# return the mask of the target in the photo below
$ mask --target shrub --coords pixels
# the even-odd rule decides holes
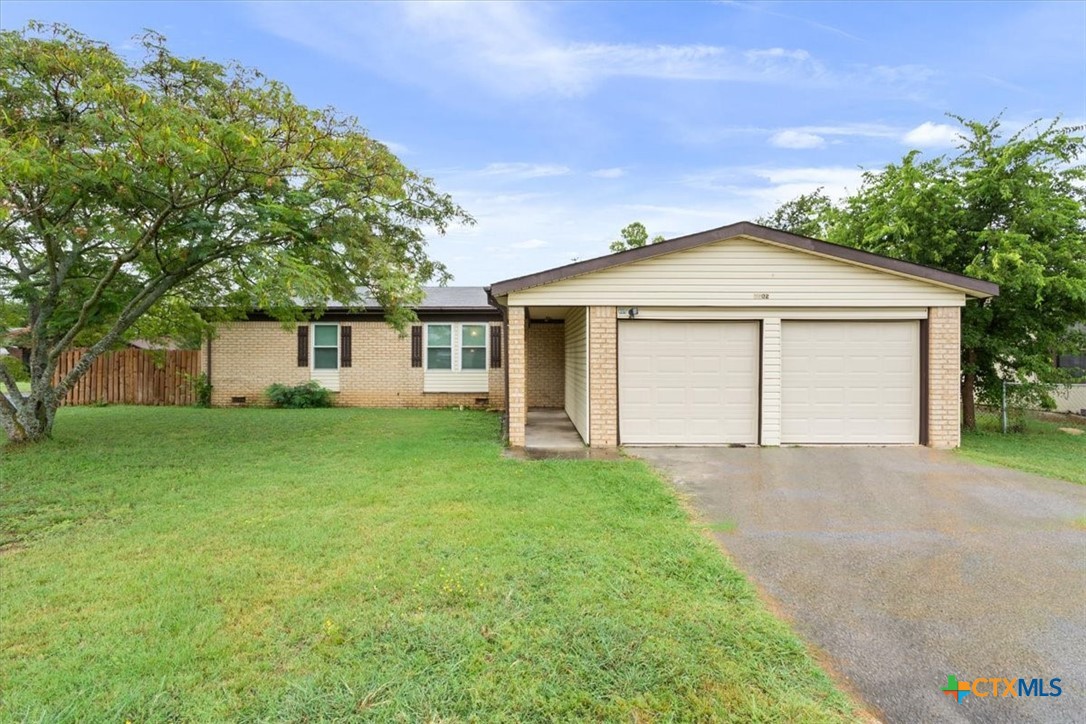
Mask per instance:
[[[314,380],[292,387],[277,383],[270,385],[265,392],[275,407],[294,409],[332,407],[331,393]]]
[[[202,373],[189,377],[192,384],[197,407],[207,408],[211,406],[211,398],[213,387],[206,373]]]

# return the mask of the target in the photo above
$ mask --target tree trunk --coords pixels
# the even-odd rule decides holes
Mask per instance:
[[[976,431],[975,389],[976,377],[974,370],[976,362],[976,351],[971,349],[966,351],[966,364],[961,386],[962,406],[963,417],[962,422],[964,429],[971,431]]]
[[[32,400],[28,398],[22,402],[14,401],[15,415],[10,415],[6,411],[0,412],[0,420],[10,442],[17,443],[28,443],[41,441],[51,436],[55,419],[55,408],[51,407],[49,403],[41,400]]]
[[[49,381],[33,383],[31,393],[20,395],[13,393],[0,400],[0,427],[3,427],[9,441],[15,443],[29,443],[38,442],[50,437],[53,429],[58,400]]]

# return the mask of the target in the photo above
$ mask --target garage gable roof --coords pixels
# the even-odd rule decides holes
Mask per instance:
[[[747,237],[861,266],[869,267],[958,289],[971,296],[981,298],[999,295],[999,286],[994,283],[918,264],[773,229],[745,221],[709,230],[554,268],[533,274],[497,282],[490,286],[491,297],[503,297],[511,293],[618,266],[737,237]]]

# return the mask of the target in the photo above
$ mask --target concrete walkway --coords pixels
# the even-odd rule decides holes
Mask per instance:
[[[664,471],[706,521],[735,530],[715,535],[739,565],[875,711],[889,722],[1086,722],[1086,487],[1003,469],[970,464],[949,453],[920,448],[628,448]],[[940,692],[950,674],[965,682],[983,678],[1039,678],[1061,678],[1061,697],[968,697],[960,704]]]
[[[564,410],[549,408],[533,408],[528,411],[525,432],[525,447],[521,449],[507,449],[506,456],[518,459],[587,459],[616,460],[622,457],[618,450],[613,448],[592,448],[585,446],[583,440]]]

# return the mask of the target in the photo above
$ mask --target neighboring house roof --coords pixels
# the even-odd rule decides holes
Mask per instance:
[[[533,274],[494,283],[489,289],[493,297],[504,297],[510,293],[618,266],[741,236],[759,239],[782,246],[892,273],[915,278],[958,289],[971,296],[983,298],[998,295],[999,287],[994,283],[868,252],[773,229],[748,222],[740,222],[714,229],[558,267]]]
[[[415,308],[421,311],[460,310],[470,310],[485,311],[494,309],[489,302],[485,287],[465,286],[456,286],[434,287],[423,287],[424,295],[424,301]],[[374,300],[367,299],[367,307],[370,303],[377,305]]]
[[[127,342],[128,347],[141,350],[176,350],[181,348],[171,341],[164,342],[141,339],[135,339]]]
[[[428,312],[451,311],[482,312],[495,312],[495,307],[490,305],[485,287],[463,286],[423,286],[424,298],[420,305],[413,307],[416,311]],[[359,293],[362,301],[355,305],[344,305],[338,302],[330,303],[326,309],[332,311],[350,309],[358,309],[368,311],[381,311],[382,307],[378,301],[368,295],[364,288]]]

